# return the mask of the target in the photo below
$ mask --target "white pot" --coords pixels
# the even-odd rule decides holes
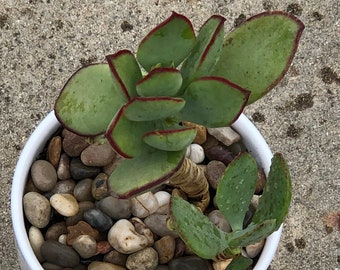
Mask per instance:
[[[27,232],[24,223],[23,204],[22,199],[26,180],[30,170],[31,165],[43,148],[47,141],[60,126],[52,110],[43,120],[34,131],[27,142],[19,158],[15,171],[13,179],[11,197],[11,210],[14,232],[18,253],[18,259],[22,270],[43,270],[33,251],[29,242]],[[262,136],[253,124],[249,121],[245,115],[241,114],[239,118],[232,126],[243,138],[244,143],[249,151],[254,156],[267,175],[271,162],[272,154],[267,144]],[[267,269],[271,262],[277,249],[282,230],[282,224],[279,230],[270,235],[267,239],[263,250],[254,270],[263,270]]]

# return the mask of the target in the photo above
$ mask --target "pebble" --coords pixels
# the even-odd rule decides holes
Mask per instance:
[[[127,257],[127,255],[119,252],[115,250],[113,250],[106,254],[105,255],[103,261],[111,263],[122,266],[125,266]]]
[[[181,257],[182,257],[186,250],[186,245],[182,239],[178,237],[178,238],[175,239],[175,251],[174,258]]]
[[[81,152],[89,145],[85,137],[81,136],[78,135],[72,132],[65,129],[64,129],[62,133],[63,138],[63,149],[66,153],[68,155],[71,157],[76,157],[80,156]]]
[[[25,194],[29,192],[38,192],[38,193],[40,192],[36,186],[34,184],[31,177],[29,177],[25,185],[24,194]]]
[[[79,235],[74,241],[72,245],[72,246],[77,252],[81,257],[86,259],[96,255],[97,250],[97,246],[96,241],[94,238],[89,235]]]
[[[78,202],[85,201],[91,201],[93,200],[92,191],[92,184],[93,180],[89,178],[81,180],[77,183],[74,189],[73,194],[77,200]]]
[[[233,156],[231,153],[225,146],[221,145],[217,145],[210,148],[205,151],[207,157],[210,161],[215,160],[223,162],[226,166],[227,165],[233,160]]]
[[[96,246],[97,252],[97,254],[107,254],[109,252],[113,249],[109,242],[105,240],[106,241],[101,241],[97,242],[97,248]]]
[[[231,232],[231,230],[232,230],[230,225],[223,215],[220,210],[212,210],[214,211],[210,212],[208,216],[209,220],[221,230],[225,232]]]
[[[153,270],[157,267],[158,263],[158,255],[156,251],[152,247],[148,247],[144,249],[143,249],[132,254],[128,256],[126,263],[126,267],[130,270],[137,270],[135,269],[142,270]]]
[[[52,188],[52,193],[63,193],[72,194],[76,185],[75,181],[71,179],[67,179],[69,180],[64,180],[58,181],[53,189]]]
[[[70,247],[53,240],[48,240],[43,243],[41,247],[41,253],[43,257],[47,262],[62,266],[63,267],[75,267],[79,265],[80,264],[80,260],[79,256],[75,250],[74,250]]]
[[[155,270],[169,270],[169,267],[166,265],[158,265]]]
[[[159,191],[154,194],[158,202],[158,206],[159,206],[156,212],[156,213],[161,214],[167,214],[169,213],[170,205],[171,194],[165,191]]]
[[[58,241],[59,243],[67,245],[67,234],[63,234],[59,236]]]
[[[54,194],[50,199],[50,203],[53,208],[60,214],[66,217],[68,217],[73,216],[77,214],[79,210],[79,206],[77,201],[73,195],[69,194]]]
[[[32,164],[31,169],[31,174],[32,180],[34,184],[39,190],[44,192],[51,191],[54,187],[56,185],[57,179],[56,169],[54,167],[51,163],[45,160],[37,160]]]
[[[116,220],[121,219],[126,219],[130,217],[131,215],[131,204],[130,200],[126,199],[121,199],[110,196],[109,196],[102,199],[97,203],[97,207],[103,212],[112,218]]]
[[[125,268],[117,265],[111,264],[113,263],[104,262],[94,261],[89,264],[87,270],[125,270]]]
[[[213,268],[212,267],[207,260],[202,259],[196,256],[188,256],[184,257],[176,258],[169,262],[169,270],[176,270],[181,269],[190,270],[194,270],[198,269],[203,270],[210,270]]]
[[[226,260],[213,262],[213,269],[216,270],[225,270],[232,261],[232,259],[228,259]]]
[[[266,177],[264,172],[263,169],[259,169],[258,172],[258,176],[256,184],[255,191],[254,193],[258,195],[259,194],[261,194],[263,190],[266,183]]]
[[[89,201],[83,201],[85,202],[80,202],[78,203],[79,207],[79,210],[77,214],[73,216],[69,217],[66,217],[66,224],[67,226],[71,226],[76,225],[79,221],[83,220],[83,217],[84,213],[86,210],[95,208],[95,206],[93,202]]]
[[[109,196],[108,185],[107,186],[108,175],[104,173],[99,173],[95,178],[92,184],[92,195],[94,199],[99,200],[100,200],[108,196]]]
[[[82,151],[80,158],[83,163],[84,164],[88,166],[105,166],[111,163],[116,155],[112,148],[108,143],[103,143],[105,144],[92,144],[90,145]]]
[[[159,258],[159,263],[161,264],[165,264],[169,262],[174,256],[175,252],[175,238],[170,236],[165,236],[163,237],[154,243],[154,247],[158,254]]]
[[[60,136],[54,136],[50,141],[48,145],[47,154],[49,162],[56,168],[58,166],[62,150],[62,140]]]
[[[136,217],[140,218],[144,218],[156,212],[159,206],[158,203],[157,199],[151,191],[149,191],[131,199],[131,213]]]
[[[57,173],[58,179],[62,180],[66,180],[71,178],[70,167],[70,159],[68,155],[64,153],[62,154],[61,154],[59,162],[57,169]]]
[[[63,220],[62,222],[59,222],[52,225],[48,228],[45,234],[45,239],[48,240],[54,240],[58,241],[60,235],[66,234],[67,233],[67,229],[66,224]]]
[[[251,204],[255,210],[256,208],[257,210],[259,203],[259,201],[261,197],[260,195],[253,195],[252,199],[251,200]]]
[[[198,144],[191,144],[187,147],[186,152],[186,157],[187,157],[193,162],[197,164],[204,162],[205,156],[204,150],[202,146]]]
[[[206,142],[207,138],[207,130],[204,126],[189,122],[185,121],[183,123],[184,126],[191,127],[195,127],[197,132],[196,135],[195,139],[194,139],[193,143],[200,144],[200,145]]]
[[[224,173],[226,166],[223,162],[215,160],[213,160],[209,162],[206,167],[206,177],[211,187],[216,190],[219,182]]]
[[[93,228],[87,223],[84,221],[79,221],[76,225],[67,227],[68,234],[67,235],[67,243],[68,245],[72,245],[74,241],[78,236],[83,235],[88,235],[93,237],[96,241],[99,240],[99,235],[100,237],[99,231]]]
[[[94,208],[95,209],[90,209],[84,212],[84,220],[99,231],[102,232],[104,232],[108,230],[112,227],[113,223],[112,219],[108,216],[98,209]]]
[[[245,250],[246,250],[247,255],[251,258],[255,258],[258,254],[259,255],[263,248],[265,243],[265,241],[263,238],[262,240],[256,243],[246,246]]]
[[[144,223],[145,223],[147,227],[149,227],[152,232],[157,235],[162,236],[168,236],[166,235],[177,237],[178,235],[176,231],[171,231],[173,230],[168,229],[167,224],[168,215],[158,214],[153,214],[144,219]]]
[[[32,225],[38,228],[43,228],[47,226],[50,220],[51,210],[50,202],[42,195],[36,192],[30,192],[25,194],[23,198],[23,202],[24,212],[26,217],[31,224]]]
[[[130,221],[133,225],[134,226],[137,233],[146,237],[150,246],[154,244],[154,236],[152,232],[145,224],[142,220],[136,217],[134,217],[130,219]]]
[[[48,262],[44,262],[42,265],[43,269],[46,270],[63,270],[64,268],[64,267],[54,264]]]
[[[45,241],[42,233],[39,228],[35,227],[36,226],[31,226],[29,229],[28,236],[31,246],[35,255],[39,261],[39,262],[43,262],[44,260],[41,254],[40,250],[41,246],[44,242]]]
[[[230,127],[221,127],[217,128],[208,128],[207,130],[210,135],[214,136],[214,137],[225,145],[228,146],[232,145],[232,144],[240,141],[241,140],[241,136]]]
[[[73,158],[70,163],[70,172],[73,179],[77,180],[81,180],[87,178],[95,178],[100,172],[100,168],[98,167],[93,167],[84,165],[79,158]]]

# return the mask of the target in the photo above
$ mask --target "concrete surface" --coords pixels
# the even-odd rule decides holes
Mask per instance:
[[[263,11],[267,8],[294,11],[306,26],[294,63],[286,77],[268,97],[246,109],[246,114],[253,119],[273,150],[283,152],[289,161],[293,178],[294,195],[290,213],[284,227],[283,237],[276,257],[271,266],[271,270],[324,269],[340,269],[340,251],[339,218],[326,226],[324,216],[340,209],[339,150],[339,39],[340,29],[338,0],[297,0],[287,1],[271,0],[267,1],[251,0],[236,1],[232,0],[189,1],[161,0],[116,1],[104,0],[74,1],[38,0],[17,1],[13,0],[0,0],[0,133],[1,137],[0,198],[1,215],[0,226],[0,269],[18,269],[10,216],[10,200],[11,180],[16,161],[25,142],[39,121],[52,109],[54,101],[65,81],[75,69],[86,63],[103,60],[104,55],[123,48],[136,50],[136,42],[157,23],[169,16],[172,10],[182,13],[189,17],[197,28],[211,15],[217,13],[227,17],[226,29],[231,29],[236,18],[241,14],[249,16]]]

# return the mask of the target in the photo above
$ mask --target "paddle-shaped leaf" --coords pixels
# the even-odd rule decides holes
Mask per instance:
[[[277,230],[284,220],[288,212],[289,207],[291,199],[291,179],[289,171],[288,166],[283,157],[282,154],[276,153],[272,159],[272,162],[266,184],[264,188],[263,193],[260,199],[259,204],[252,221],[254,223],[259,223],[265,220],[270,219],[276,219],[276,223],[275,230]]]
[[[184,16],[173,12],[170,17],[151,31],[141,42],[137,51],[137,58],[139,62],[144,68],[146,71],[150,71],[154,67],[159,65],[162,67],[176,67],[186,58],[193,46],[195,41],[195,34],[191,22]]]
[[[137,85],[136,88],[139,95],[143,97],[158,96],[170,96],[168,97],[174,96],[178,93],[182,84],[182,77],[180,71],[176,69],[172,68],[156,68],[149,72]]]
[[[304,28],[303,23],[295,17],[282,12],[265,12],[252,17],[242,24],[232,32],[226,36],[222,51],[219,59],[211,75],[223,77],[244,88],[251,90],[251,95],[249,99],[248,104],[252,103],[264,95],[276,85],[283,77],[291,63],[298,46],[299,39]]]
[[[160,185],[175,173],[181,165],[184,158],[185,151],[171,152],[162,151],[146,147],[141,155],[132,159],[125,159],[113,172],[109,178],[109,187],[113,196],[117,196],[121,198],[128,198],[130,197],[146,191]]]
[[[110,70],[108,64],[95,64],[82,68],[75,72],[65,85],[58,98],[55,105],[55,113],[57,118],[63,126],[72,131],[81,135],[92,136],[104,133],[107,127],[116,113],[122,105],[123,101],[120,96],[115,93],[114,86],[112,79]]]
[[[180,118],[185,121],[193,122],[208,127],[215,127],[228,126],[236,120],[247,102],[249,92],[224,79],[215,77],[203,77],[192,82],[186,90],[183,96],[186,102],[185,106],[180,113]]]
[[[136,96],[137,96],[136,87],[137,82],[142,79],[141,71],[137,62],[134,56],[130,51],[126,50],[122,50],[114,54],[106,56],[107,61],[110,67],[113,77],[113,82],[118,95],[122,95],[125,101],[127,101]]]
[[[193,205],[177,196],[171,198],[171,225],[175,227],[185,244],[195,253],[202,258],[211,259],[228,247],[228,244],[226,240],[226,233],[220,230],[204,215]]]
[[[143,141],[149,145],[155,148],[166,151],[179,151],[186,148],[187,146],[191,144],[194,139],[196,135],[196,128],[183,128],[183,127],[179,129],[163,130],[158,130],[149,132],[144,135]]]
[[[250,202],[254,193],[258,174],[257,164],[254,158],[248,153],[242,153],[231,162],[227,167],[218,185],[216,195],[216,202],[219,209],[230,224],[233,230],[233,231],[242,230],[245,215],[249,208]]]
[[[136,97],[129,102],[126,106],[124,114],[129,119],[133,121],[150,121],[164,118],[172,116],[176,114],[183,108],[185,104],[184,100],[180,98],[162,97],[151,97],[147,98],[143,97]]]

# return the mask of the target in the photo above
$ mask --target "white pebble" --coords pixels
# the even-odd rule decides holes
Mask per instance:
[[[192,144],[188,146],[186,152],[186,157],[187,157],[192,161],[197,164],[202,163],[205,158],[204,150],[202,146],[198,144]]]
[[[39,262],[43,262],[44,260],[41,254],[40,250],[41,246],[44,242],[44,238],[42,233],[41,232],[37,227],[33,226],[32,225],[29,229],[29,233],[28,234],[30,243],[34,253],[39,261]]]
[[[152,192],[149,191],[131,199],[131,213],[136,217],[140,218],[144,218],[156,212],[159,207],[157,199]]]
[[[168,214],[170,206],[170,202],[171,196],[168,192],[164,191],[159,191],[154,194],[158,202],[159,207],[156,212],[156,213],[161,214]]]
[[[77,201],[73,195],[69,194],[55,194],[51,196],[50,201],[51,206],[60,214],[66,217],[70,217],[75,215],[78,213],[79,209],[79,205]]]

